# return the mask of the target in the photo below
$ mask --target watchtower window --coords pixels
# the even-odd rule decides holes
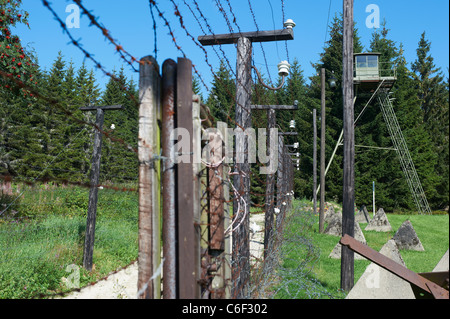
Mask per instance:
[[[367,57],[367,63],[369,68],[378,68],[378,56],[370,55],[368,56]]]
[[[356,56],[356,67],[357,69],[366,68],[378,68],[378,56],[374,55],[359,55],[361,56]]]
[[[367,56],[356,56],[356,66],[358,69],[361,68],[366,68],[367,66]]]

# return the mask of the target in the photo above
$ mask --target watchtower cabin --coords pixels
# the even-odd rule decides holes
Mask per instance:
[[[396,71],[391,62],[380,62],[380,57],[381,53],[375,52],[370,52],[366,53],[360,53],[354,54],[354,85],[358,90],[366,92],[374,92],[378,87],[390,90],[396,80]]]

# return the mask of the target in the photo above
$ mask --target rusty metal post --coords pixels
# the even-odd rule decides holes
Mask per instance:
[[[175,168],[174,161],[175,157],[174,150],[174,141],[170,138],[175,126],[175,95],[176,75],[177,67],[175,61],[169,59],[164,62],[162,68],[162,129],[161,133],[162,145],[162,154],[164,161],[162,177],[163,185],[162,191],[163,203],[163,226],[162,230],[163,234],[163,255],[164,259],[163,270],[163,299],[174,299],[177,297],[176,286],[176,266],[177,262],[176,253],[176,222],[175,199]]]
[[[198,270],[196,266],[199,259],[200,227],[195,224],[193,198],[193,156],[192,152],[193,148],[192,142],[193,124],[192,110],[193,106],[192,81],[192,63],[189,59],[183,58],[178,58],[177,69],[177,96],[176,98],[177,128],[186,130],[189,134],[188,140],[182,142],[183,146],[188,146],[177,156],[183,156],[183,161],[178,162],[177,175],[177,184],[178,234],[178,272],[179,294],[179,299],[198,299],[200,296],[200,287],[197,281],[199,277]]]

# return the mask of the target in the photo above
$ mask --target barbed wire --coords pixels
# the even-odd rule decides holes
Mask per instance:
[[[93,62],[95,67],[103,72],[103,74],[115,81],[119,86],[128,96],[134,103],[138,108],[139,102],[131,91],[129,87],[122,84],[119,78],[112,73],[106,70],[102,64],[97,60],[93,56],[93,55],[83,48],[79,40],[75,39],[68,29],[67,26],[53,9],[50,4],[47,0],[42,0],[43,5],[51,12],[55,19],[60,25],[60,26],[70,39],[70,43],[79,49],[83,53],[85,57]],[[140,64],[146,64],[153,65],[154,69],[156,66],[150,61],[145,60],[143,61],[134,59]],[[122,51],[126,52],[121,45],[119,46],[113,42],[116,46],[116,51],[120,52]],[[105,29],[102,29],[105,36],[109,36],[109,31]]]
[[[260,46],[262,51],[264,60],[268,74],[270,83],[273,83],[268,66],[267,60],[264,48],[261,42],[260,41]],[[255,14],[252,7],[251,0],[248,0],[248,3],[250,11],[251,14],[255,25],[258,32],[260,31],[259,28],[258,23],[257,23]]]

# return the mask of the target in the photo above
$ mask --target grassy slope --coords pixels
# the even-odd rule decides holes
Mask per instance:
[[[25,222],[17,220],[0,223],[0,299],[8,298],[34,298],[67,290],[65,285],[61,279],[69,277],[73,272],[65,267],[74,264],[80,268],[80,285],[84,286],[101,278],[113,271],[128,264],[137,257],[138,217],[137,194],[104,190],[99,193],[94,254],[94,261],[95,269],[90,274],[82,268],[82,262],[84,242],[84,232],[86,225],[87,189],[72,188],[67,190],[58,189],[52,194],[48,191],[42,196],[36,196],[34,204],[30,199],[32,194],[24,198],[22,215],[31,215],[32,219],[27,218]],[[44,196],[52,197],[52,201],[42,200]],[[54,206],[55,202],[59,201],[60,205]]]

